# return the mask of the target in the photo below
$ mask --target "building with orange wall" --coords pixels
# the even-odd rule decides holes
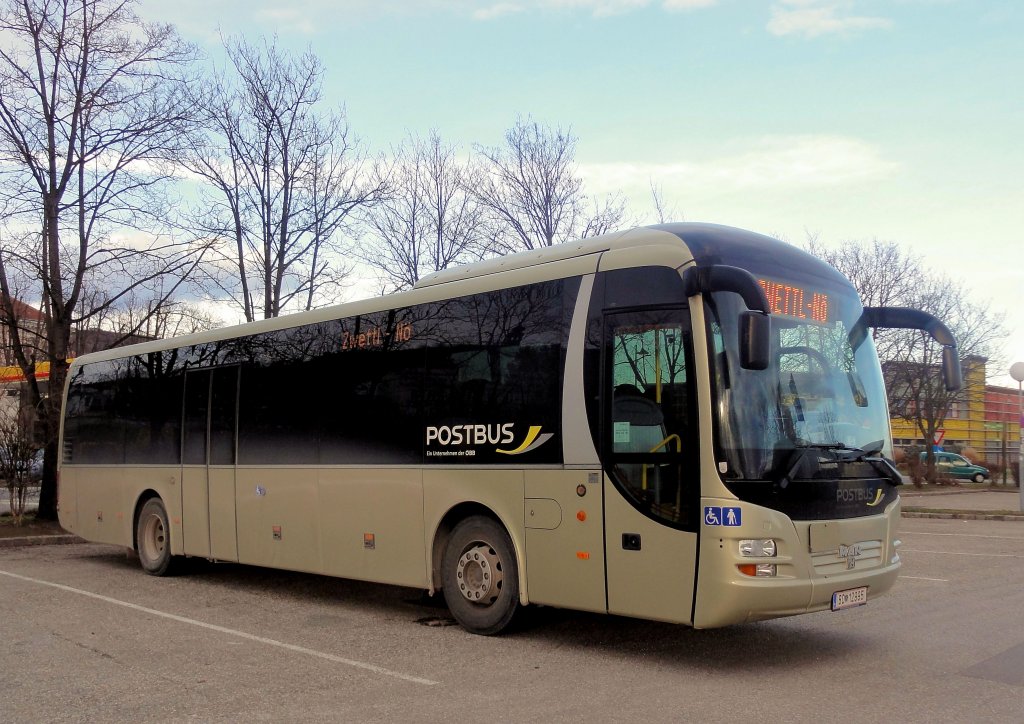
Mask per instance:
[[[1003,463],[1005,454],[1006,463],[1012,466],[1018,459],[1021,442],[1021,424],[1019,390],[1015,388],[990,386],[985,389],[985,421],[986,435],[983,454],[988,463]]]

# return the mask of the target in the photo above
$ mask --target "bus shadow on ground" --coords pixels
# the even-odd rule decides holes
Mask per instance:
[[[807,616],[734,625],[724,628],[697,630],[689,626],[616,616],[545,608],[527,611],[527,620],[518,635],[524,638],[552,643],[560,647],[576,646],[615,657],[624,656],[657,662],[664,665],[711,671],[748,671],[754,676],[774,667],[799,667],[811,663],[819,665],[841,660],[858,650],[876,645],[871,635],[845,629],[825,629],[809,624]]]
[[[706,671],[749,671],[753,676],[762,673],[766,667],[821,665],[848,657],[854,651],[877,644],[871,635],[845,627],[824,629],[809,623],[808,616],[736,625],[718,629],[698,630],[682,625],[539,606],[522,610],[515,627],[502,638],[559,647],[585,649],[589,654],[636,658],[667,666]],[[451,631],[455,624],[440,593],[430,596],[418,589],[231,563],[217,563],[192,558],[183,560],[171,580],[187,586],[222,588],[257,596],[271,596],[285,601],[334,607],[343,606],[358,613],[361,609],[399,621]],[[83,549],[79,558],[145,576],[133,554],[121,548]],[[323,625],[342,620],[328,609],[307,616],[308,625]],[[453,635],[473,636],[455,629]]]
[[[417,589],[302,572],[226,562],[214,562],[199,558],[187,558],[178,561],[170,580],[190,586],[207,586],[223,588],[255,595],[269,595],[289,601],[326,604],[372,604],[376,611],[384,607],[394,608],[394,613],[412,608],[437,615],[448,615],[441,593],[431,597]],[[137,556],[127,549],[105,546],[101,548],[92,545],[82,547],[78,558],[149,578],[141,568]]]

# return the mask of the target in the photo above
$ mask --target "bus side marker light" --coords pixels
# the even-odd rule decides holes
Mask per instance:
[[[578,551],[576,554],[577,558],[581,560],[589,560],[590,556],[589,552],[582,551]]]
[[[577,512],[576,516],[579,521],[582,522],[586,521],[587,517],[586,512],[582,510],[581,510]]]

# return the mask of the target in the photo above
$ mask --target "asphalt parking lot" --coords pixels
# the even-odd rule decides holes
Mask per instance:
[[[555,721],[815,721],[852,718],[858,721],[1020,721],[1024,716],[1024,525],[1009,521],[903,520],[903,573],[893,592],[861,608],[707,631],[642,621],[545,609],[537,610],[518,634],[496,638],[470,636],[448,621],[445,609],[406,589],[231,565],[200,565],[183,577],[150,578],[120,549],[95,544],[0,549],[0,640],[4,653],[0,708],[5,721]]]

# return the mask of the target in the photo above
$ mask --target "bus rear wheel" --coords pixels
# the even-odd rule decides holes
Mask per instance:
[[[442,559],[442,586],[447,605],[457,622],[468,632],[481,635],[493,635],[504,631],[512,622],[519,607],[518,568],[511,540],[504,528],[493,519],[483,516],[473,516],[461,521],[452,531]]]
[[[149,575],[164,576],[171,572],[172,562],[169,522],[165,507],[159,498],[151,498],[144,505],[139,514],[136,526],[136,542],[138,555],[142,567]]]

